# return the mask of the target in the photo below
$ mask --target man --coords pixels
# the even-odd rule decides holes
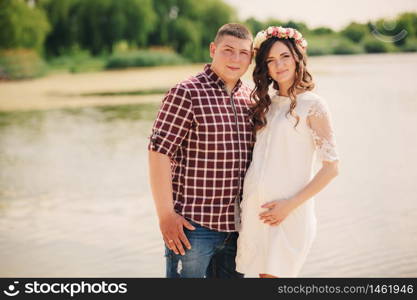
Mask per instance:
[[[241,82],[240,78],[247,70],[252,60],[252,36],[247,28],[239,24],[225,24],[218,30],[215,40],[210,45],[210,55],[213,63],[205,65],[204,71],[178,84],[168,92],[163,101],[153,127],[148,148],[149,152],[150,184],[159,220],[160,229],[166,246],[166,277],[171,278],[186,277],[199,278],[240,278],[244,275],[235,271],[236,243],[240,221],[240,202],[242,195],[243,180],[251,159],[253,143],[252,124],[250,118],[250,89]]]

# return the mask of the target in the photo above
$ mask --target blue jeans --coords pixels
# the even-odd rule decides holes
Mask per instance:
[[[238,232],[222,232],[214,231],[188,220],[196,229],[190,230],[184,227],[184,232],[191,244],[191,248],[189,251],[184,245],[185,255],[177,254],[165,246],[166,268],[166,278],[172,278],[243,278],[243,274],[239,273],[235,270],[235,260],[237,247],[237,243]]]

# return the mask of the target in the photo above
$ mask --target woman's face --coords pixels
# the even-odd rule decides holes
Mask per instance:
[[[277,41],[272,46],[266,60],[268,71],[269,76],[279,84],[277,85],[283,85],[290,86],[294,81],[295,75],[296,63],[289,49],[283,42]]]

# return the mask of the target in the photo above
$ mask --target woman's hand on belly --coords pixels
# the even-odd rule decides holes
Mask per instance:
[[[267,203],[261,206],[261,208],[268,209],[258,215],[260,219],[263,223],[268,224],[272,226],[277,226],[297,207],[291,199],[281,199],[279,200],[275,200]]]

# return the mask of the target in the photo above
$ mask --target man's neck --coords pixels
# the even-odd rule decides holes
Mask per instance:
[[[230,95],[231,92],[237,83],[239,81],[228,82],[223,78],[220,76],[218,72],[217,72],[215,67],[211,66],[212,71],[221,79],[222,79],[225,84],[225,88],[228,94]]]
[[[225,82],[225,87],[228,94],[230,95],[237,82],[229,83]]]

